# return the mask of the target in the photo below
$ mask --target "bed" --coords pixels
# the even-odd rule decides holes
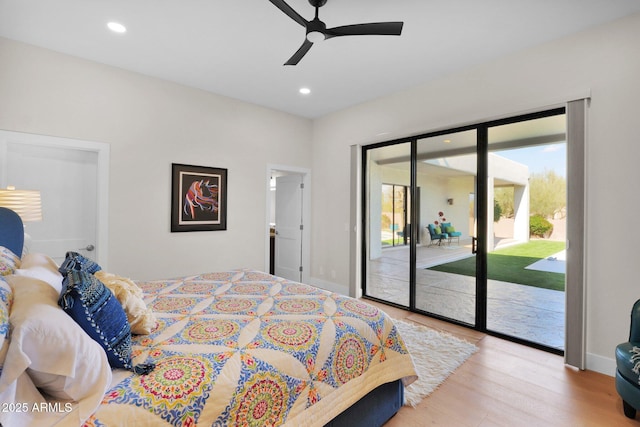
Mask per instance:
[[[25,341],[19,325],[12,325],[14,335],[3,337],[0,325],[0,366],[4,352],[6,359],[0,375],[0,402],[11,398],[12,407],[0,408],[0,421],[6,426],[30,425],[34,420],[42,425],[128,426],[209,426],[246,425],[337,426],[380,425],[393,416],[403,403],[403,387],[416,379],[413,362],[391,319],[382,311],[361,301],[254,270],[241,269],[156,281],[135,282],[148,312],[153,312],[155,323],[147,335],[131,335],[131,365],[156,365],[150,372],[143,374],[110,366],[103,354],[96,353],[94,344],[86,343],[87,355],[62,374],[58,367],[50,368],[36,356],[19,375],[15,375],[13,341],[18,336]],[[24,291],[36,283],[50,299],[37,310],[66,315],[62,309],[51,304],[51,298],[62,298],[65,287],[58,291],[54,267],[46,256],[31,254],[16,261],[15,269],[0,280],[0,300],[6,306],[5,325],[19,316],[14,311],[24,310]],[[43,328],[68,320],[62,316],[58,322],[42,321]],[[56,357],[48,349],[46,359],[69,359],[63,355]],[[2,238],[7,235],[0,228],[0,246],[10,247]],[[55,334],[47,333],[43,341]]]

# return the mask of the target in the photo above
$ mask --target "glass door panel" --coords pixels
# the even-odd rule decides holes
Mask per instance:
[[[487,329],[519,339],[559,350],[564,350],[565,294],[565,256],[567,206],[566,201],[566,118],[564,114],[552,116],[489,128],[488,187],[488,206],[492,207],[488,223],[487,258]]]
[[[410,235],[411,227],[410,220],[411,204],[410,200],[411,176],[411,143],[401,143],[367,150],[365,161],[365,213],[366,225],[364,234],[365,262],[365,295],[408,307],[410,303]]]
[[[476,230],[476,208],[475,203],[477,167],[477,132],[476,129],[421,139],[417,141],[417,163],[416,184],[420,190],[418,230],[420,234],[420,243],[416,248],[415,278],[416,282],[416,309],[440,317],[471,325],[476,324],[476,263],[472,248]]]

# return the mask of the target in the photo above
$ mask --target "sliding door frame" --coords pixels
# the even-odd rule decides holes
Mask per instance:
[[[418,227],[411,227],[409,281],[409,307],[367,295],[367,220],[367,152],[374,149],[404,143],[411,143],[411,200],[417,200],[417,140],[468,130],[477,130],[476,154],[477,158],[476,201],[477,241],[476,268],[476,316],[473,328],[482,332],[558,354],[565,354],[565,362],[580,369],[585,369],[584,322],[584,289],[585,275],[583,262],[585,251],[584,221],[585,205],[584,195],[585,167],[586,116],[587,100],[581,99],[559,107],[458,127],[440,130],[399,139],[372,144],[361,147],[360,168],[361,201],[360,286],[363,297],[464,326],[470,327],[468,324],[421,310],[416,308],[416,250]],[[567,200],[569,212],[567,242],[571,241],[571,247],[568,251],[568,260],[575,260],[574,265],[568,266],[565,291],[566,301],[565,305],[567,325],[565,336],[565,352],[539,344],[487,330],[487,280],[488,182],[488,129],[492,127],[557,115],[567,114],[567,130],[568,169],[567,178],[568,194],[579,194]],[[412,203],[410,217],[411,224],[419,224],[416,202]]]
[[[487,273],[487,264],[488,202],[487,198],[488,190],[488,125],[482,124],[477,127],[477,138],[476,155],[477,159],[475,204],[476,208],[475,217],[477,224],[476,247],[476,293],[475,297],[476,305],[475,329],[479,331],[487,332],[487,298],[488,294],[487,287],[488,280]]]

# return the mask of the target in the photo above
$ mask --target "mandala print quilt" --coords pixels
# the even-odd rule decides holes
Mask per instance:
[[[99,410],[86,422],[85,426],[210,426],[323,425],[379,385],[402,378],[408,384],[416,378],[413,363],[390,318],[373,306],[341,295],[255,271],[244,270],[205,274],[181,279],[138,283],[145,293],[145,300],[156,314],[158,325],[150,335],[133,337],[134,363],[155,362],[156,369],[148,375],[136,375],[123,370],[114,370],[114,385],[105,396]]]

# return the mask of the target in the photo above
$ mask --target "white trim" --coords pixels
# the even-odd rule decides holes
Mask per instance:
[[[271,210],[270,183],[270,179],[274,171],[300,174],[302,176],[304,188],[303,197],[303,214],[302,253],[302,282],[307,282],[310,277],[310,267],[311,269],[310,256],[311,216],[311,170],[306,168],[275,164],[267,164],[265,184],[266,192],[265,227],[265,256],[264,271],[269,272],[270,256],[270,214]]]
[[[10,131],[4,130],[0,130],[0,141],[5,141],[16,142],[38,146],[71,149],[93,152],[97,153],[98,158],[97,207],[96,229],[97,239],[95,244],[98,250],[98,259],[96,260],[104,269],[108,269],[108,227],[109,191],[109,168],[110,148],[109,144],[98,142],[27,133]],[[7,159],[3,154],[2,159]],[[4,166],[1,170],[7,170]]]
[[[586,369],[592,371],[598,372],[609,376],[614,377],[617,368],[615,359],[611,358],[604,357],[593,353],[586,353]]]

